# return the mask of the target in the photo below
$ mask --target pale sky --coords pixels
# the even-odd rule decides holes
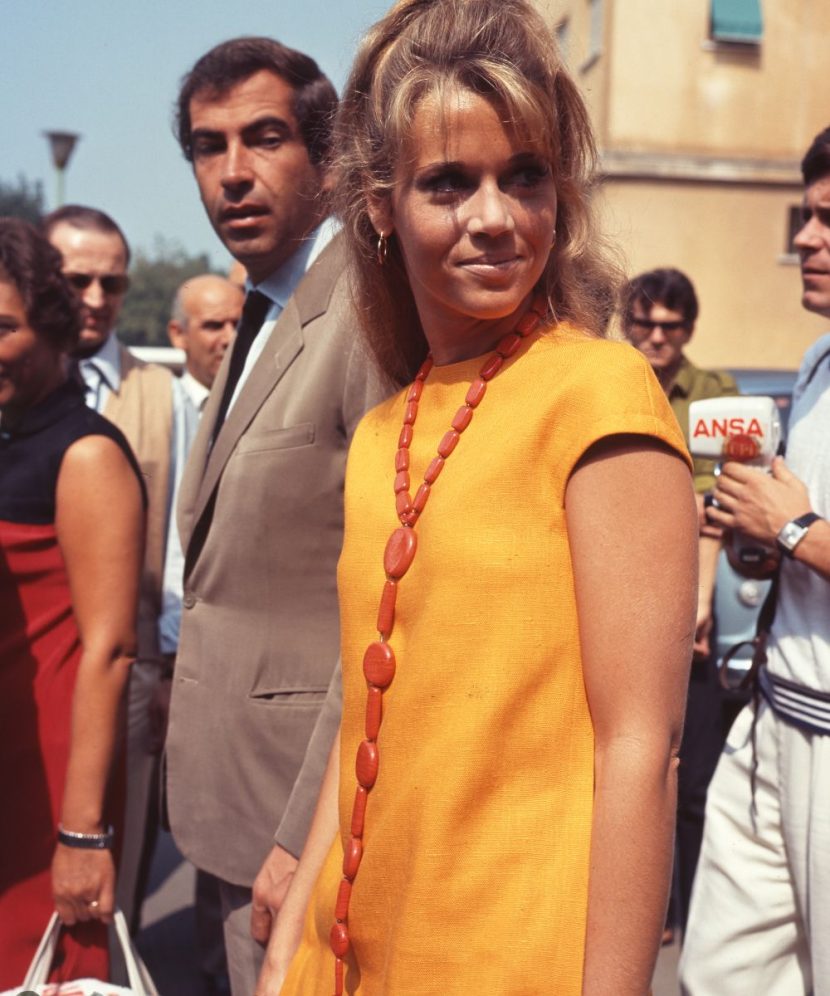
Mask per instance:
[[[48,209],[55,205],[55,175],[44,130],[72,131],[82,133],[66,173],[66,200],[100,207],[116,218],[134,247],[152,250],[157,235],[176,242],[192,253],[207,251],[215,265],[224,265],[228,257],[206,220],[188,164],[183,160],[171,130],[172,107],[181,77],[201,55],[218,42],[247,33],[273,37],[314,57],[340,91],[357,42],[364,30],[387,10],[392,0],[271,0],[245,0],[235,3],[213,0],[0,0],[3,54],[0,63],[0,120],[4,134],[0,149],[0,180],[13,182],[19,173],[43,183]]]

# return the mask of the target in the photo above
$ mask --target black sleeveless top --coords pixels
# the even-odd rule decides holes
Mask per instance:
[[[34,525],[53,523],[55,516],[55,496],[59,471],[65,451],[77,440],[90,435],[103,435],[117,443],[127,457],[140,483],[146,505],[146,495],[140,470],[127,440],[117,427],[85,404],[83,387],[71,380],[64,383],[40,403],[25,411],[20,418],[9,424],[0,419],[0,520]]]

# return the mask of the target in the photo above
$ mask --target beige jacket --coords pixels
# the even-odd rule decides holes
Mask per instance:
[[[340,651],[335,571],[342,539],[342,496],[347,448],[360,416],[383,395],[355,330],[340,250],[334,243],[320,255],[286,306],[210,451],[209,442],[227,375],[230,350],[207,404],[181,486],[177,520],[186,558],[183,613],[167,743],[167,802],[171,826],[180,850],[198,866],[232,883],[250,886],[269,849],[300,769]],[[283,844],[299,855],[317,796],[317,783],[291,798],[298,812]],[[327,753],[328,743],[318,742],[316,750]]]
[[[172,374],[162,367],[141,362],[121,344],[119,348],[121,383],[118,391],[109,394],[102,413],[124,433],[141,469],[148,500],[144,570],[142,577],[138,619],[138,652],[141,660],[158,657],[158,617],[161,611],[161,590],[171,490]]]

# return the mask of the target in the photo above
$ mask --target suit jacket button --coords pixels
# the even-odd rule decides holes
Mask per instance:
[[[183,598],[183,604],[185,608],[190,609],[194,607],[197,601],[195,594],[191,591],[185,591]]]

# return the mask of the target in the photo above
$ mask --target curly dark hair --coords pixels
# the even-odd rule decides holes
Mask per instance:
[[[814,183],[830,175],[830,126],[817,134],[803,159],[801,166],[805,186],[810,186]]]
[[[333,120],[337,105],[337,93],[314,59],[275,40],[263,37],[241,37],[220,43],[200,58],[182,80],[175,108],[174,129],[185,159],[193,161],[190,104],[195,95],[204,93],[222,97],[233,87],[262,70],[270,71],[287,82],[295,90],[293,111],[311,162],[316,165],[325,165],[330,158]]]
[[[71,352],[77,343],[82,325],[80,310],[76,295],[62,273],[62,256],[32,224],[17,218],[0,218],[0,277],[13,283],[23,301],[29,326],[60,352]]]
[[[631,321],[633,305],[637,304],[647,312],[656,304],[681,313],[687,327],[693,326],[698,316],[699,308],[697,296],[691,280],[681,271],[675,268],[665,267],[645,272],[635,277],[623,288],[621,296],[623,324],[627,327]]]

